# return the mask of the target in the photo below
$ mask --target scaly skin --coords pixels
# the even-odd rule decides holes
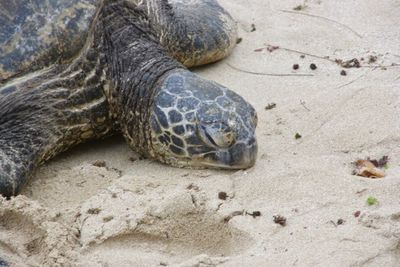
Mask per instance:
[[[10,78],[27,74],[40,69],[46,66],[50,66],[57,62],[67,62],[77,54],[85,43],[88,35],[89,29],[99,3],[99,0],[59,0],[55,1],[33,0],[0,0],[0,85]]]
[[[38,166],[58,154],[81,142],[96,138],[103,138],[115,132],[122,132],[131,148],[143,155],[174,166],[188,167],[247,168],[254,164],[257,151],[255,135],[256,114],[253,108],[241,97],[222,86],[199,77],[188,71],[185,66],[199,65],[219,60],[230,53],[236,40],[236,33],[232,19],[214,0],[177,0],[171,5],[165,0],[147,0],[136,2],[132,0],[105,0],[96,2],[96,12],[89,16],[91,23],[79,32],[86,41],[67,47],[62,38],[56,47],[64,47],[70,56],[60,61],[54,57],[54,44],[50,43],[50,48],[42,47],[28,61],[11,56],[6,58],[9,64],[6,71],[1,57],[0,82],[0,193],[6,196],[15,195]],[[20,62],[24,68],[8,68]],[[83,20],[81,16],[77,16],[74,22]],[[208,9],[210,16],[203,16],[204,12]],[[22,52],[21,47],[16,46],[15,51]],[[43,38],[36,37],[36,41],[42,42]]]

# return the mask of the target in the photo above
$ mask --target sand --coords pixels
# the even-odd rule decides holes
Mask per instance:
[[[218,63],[195,70],[198,74],[225,85],[245,97],[257,110],[259,119],[257,131],[259,146],[258,160],[253,168],[242,171],[193,170],[172,168],[150,160],[140,160],[119,137],[82,145],[56,158],[41,168],[19,196],[8,201],[0,199],[0,256],[16,266],[400,266],[400,100],[400,35],[399,24],[400,2],[396,0],[368,1],[357,0],[349,1],[305,1],[306,8],[299,11],[292,10],[303,1],[221,0],[221,4],[229,10],[238,23],[241,42],[230,57]],[[379,158],[385,155],[391,157],[383,179],[370,179],[352,175],[354,161],[361,158]],[[343,68],[329,60],[363,58],[360,68],[346,68],[346,76],[339,75]],[[273,218],[276,214],[286,217],[286,226],[274,223]],[[266,49],[254,52],[267,44],[281,47],[271,52]],[[374,197],[379,201],[374,205],[367,205],[367,197]],[[218,192],[227,192],[227,200],[218,199]],[[271,76],[245,72],[250,72],[291,75]],[[276,107],[269,110],[264,109],[269,103],[276,103]],[[97,160],[105,161],[105,166],[93,166]],[[309,68],[311,63],[317,64],[316,71]],[[376,56],[376,62],[369,62],[370,56]],[[292,70],[293,64],[299,64],[299,70]],[[302,138],[294,139],[297,132]]]

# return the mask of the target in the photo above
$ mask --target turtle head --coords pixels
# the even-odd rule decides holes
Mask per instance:
[[[255,133],[257,122],[257,116],[254,108],[241,97],[228,89],[214,82],[202,78],[186,70],[178,70],[167,74],[160,84],[161,88],[155,96],[150,120],[151,130],[151,152],[152,156],[165,163],[181,167],[209,167],[227,169],[245,169],[254,165],[257,153],[257,145]]]

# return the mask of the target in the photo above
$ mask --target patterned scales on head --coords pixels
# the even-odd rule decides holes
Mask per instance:
[[[159,159],[173,165],[182,166],[189,164],[193,166],[210,166],[228,168],[245,168],[254,163],[255,159],[256,142],[254,132],[257,121],[254,109],[237,94],[215,83],[201,79],[189,72],[171,74],[163,84],[160,92],[155,98],[154,112],[151,118],[152,140],[154,146],[168,154],[173,153],[173,157],[162,158],[163,153],[158,154]]]
[[[209,167],[229,169],[248,168],[254,164],[257,152],[255,132],[257,118],[254,108],[241,97],[229,89],[190,72],[187,67],[198,66],[217,61],[229,55],[236,44],[236,24],[227,12],[214,0],[0,0],[0,99],[0,194],[7,196],[15,195],[37,167],[61,152],[87,140],[103,138],[112,134],[122,133],[130,147],[142,155],[174,166],[185,167]]]

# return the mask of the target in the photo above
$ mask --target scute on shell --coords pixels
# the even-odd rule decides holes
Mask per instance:
[[[0,85],[5,82],[9,77],[20,76],[53,64],[54,63],[71,59],[81,49],[84,44],[93,19],[96,13],[97,4],[101,1],[98,0],[0,0]]]

